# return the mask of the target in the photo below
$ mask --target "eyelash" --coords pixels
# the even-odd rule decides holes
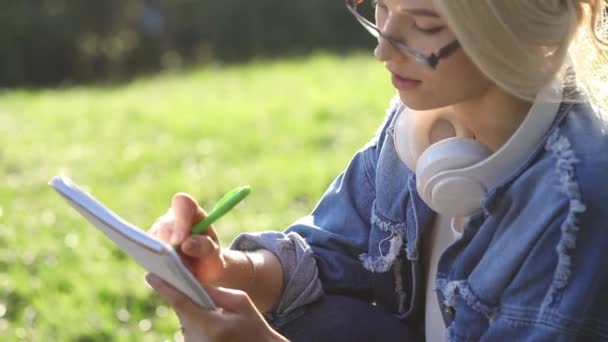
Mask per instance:
[[[431,35],[433,35],[443,31],[444,27],[442,26],[430,28],[422,28],[418,27],[414,22],[413,27],[414,29],[424,34]]]
[[[429,35],[433,35],[438,33],[442,31],[446,27],[442,26],[435,27],[429,28],[419,28],[415,22],[411,25],[415,30],[423,34]],[[378,0],[372,0],[372,5],[374,8],[379,7],[384,10],[386,10],[386,6],[382,4],[380,4]]]

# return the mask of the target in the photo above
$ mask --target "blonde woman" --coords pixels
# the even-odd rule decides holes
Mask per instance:
[[[608,257],[608,184],[604,179],[608,164],[608,128],[596,107],[606,78],[606,63],[602,55],[605,3],[599,0],[404,0],[349,0],[346,7],[378,41],[374,56],[386,66],[398,94],[374,140],[357,153],[343,173],[336,178],[311,214],[283,231],[240,235],[229,249],[220,249],[214,229],[208,235],[187,237],[190,227],[204,216],[203,210],[186,194],[175,195],[171,209],[152,229],[152,233],[181,246],[199,280],[206,286],[222,310],[204,311],[152,274],[147,281],[177,310],[186,340],[241,341],[285,340],[304,341],[441,341],[593,341],[608,340],[608,269],[603,263]]]

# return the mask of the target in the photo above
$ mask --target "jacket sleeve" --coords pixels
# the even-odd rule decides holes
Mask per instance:
[[[230,248],[240,250],[267,249],[277,256],[282,265],[284,289],[279,303],[268,316],[277,324],[287,321],[298,314],[299,308],[315,300],[326,291],[333,292],[338,291],[366,298],[371,295],[370,273],[362,267],[358,255],[367,252],[372,204],[375,197],[374,181],[376,165],[381,144],[399,103],[393,100],[384,122],[371,142],[355,154],[345,170],[336,177],[310,214],[301,218],[287,228],[285,232],[264,232],[240,234],[233,242]]]

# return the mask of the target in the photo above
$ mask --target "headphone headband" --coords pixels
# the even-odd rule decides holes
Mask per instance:
[[[397,151],[403,162],[412,170],[416,171],[418,192],[421,197],[431,208],[440,213],[454,217],[469,216],[480,209],[481,200],[490,189],[507,179],[528,159],[533,149],[541,142],[553,123],[559,109],[561,94],[559,87],[552,85],[544,88],[540,91],[524,120],[505,144],[494,153],[476,140],[459,136],[445,139],[431,145],[420,154],[420,133],[413,130],[427,127],[412,127],[410,115],[417,114],[404,109],[398,119],[394,138]]]
[[[551,126],[557,114],[559,108],[560,102],[555,100],[560,93],[558,89],[554,87],[545,87],[538,95],[536,100],[523,121],[518,128],[505,144],[495,152],[483,160],[467,167],[446,170],[436,175],[448,177],[461,176],[473,177],[480,180],[490,188],[505,180],[529,158],[530,152],[541,142]]]

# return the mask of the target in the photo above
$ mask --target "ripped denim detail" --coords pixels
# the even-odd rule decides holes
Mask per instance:
[[[441,291],[444,298],[443,303],[448,306],[455,307],[456,303],[456,296],[458,296],[464,300],[469,307],[491,320],[495,317],[498,312],[498,307],[492,307],[482,302],[472,291],[467,280],[457,280],[449,282],[442,278],[436,280],[437,290]]]
[[[404,222],[397,223],[388,221],[379,215],[374,202],[372,213],[371,222],[372,226],[378,227],[380,231],[385,232],[387,236],[378,242],[378,256],[371,253],[365,253],[360,255],[359,258],[362,263],[364,268],[375,273],[381,273],[389,271],[391,267],[397,258],[403,248],[406,226]],[[382,247],[387,243],[389,244],[388,249]]]
[[[556,248],[558,256],[558,261],[551,286],[542,304],[543,309],[555,303],[560,294],[561,290],[565,288],[571,274],[572,261],[569,253],[576,247],[576,234],[579,230],[577,216],[586,210],[586,206],[582,203],[579,186],[575,178],[575,165],[578,161],[572,149],[570,141],[564,136],[560,135],[558,128],[548,139],[545,148],[554,155],[557,160],[556,166],[556,170],[559,181],[558,188],[560,192],[566,195],[569,199],[569,211],[567,216],[561,227],[562,236]]]
[[[398,313],[402,314],[406,312],[406,302],[408,297],[404,287],[402,273],[401,275],[402,262],[398,257],[403,248],[406,226],[405,222],[392,222],[386,219],[379,214],[376,207],[376,203],[374,201],[372,212],[371,222],[372,226],[384,234],[377,244],[377,252],[370,248],[370,252],[359,255],[359,258],[364,268],[375,273],[384,273],[392,269],[395,280],[395,285],[394,290],[397,296]]]

